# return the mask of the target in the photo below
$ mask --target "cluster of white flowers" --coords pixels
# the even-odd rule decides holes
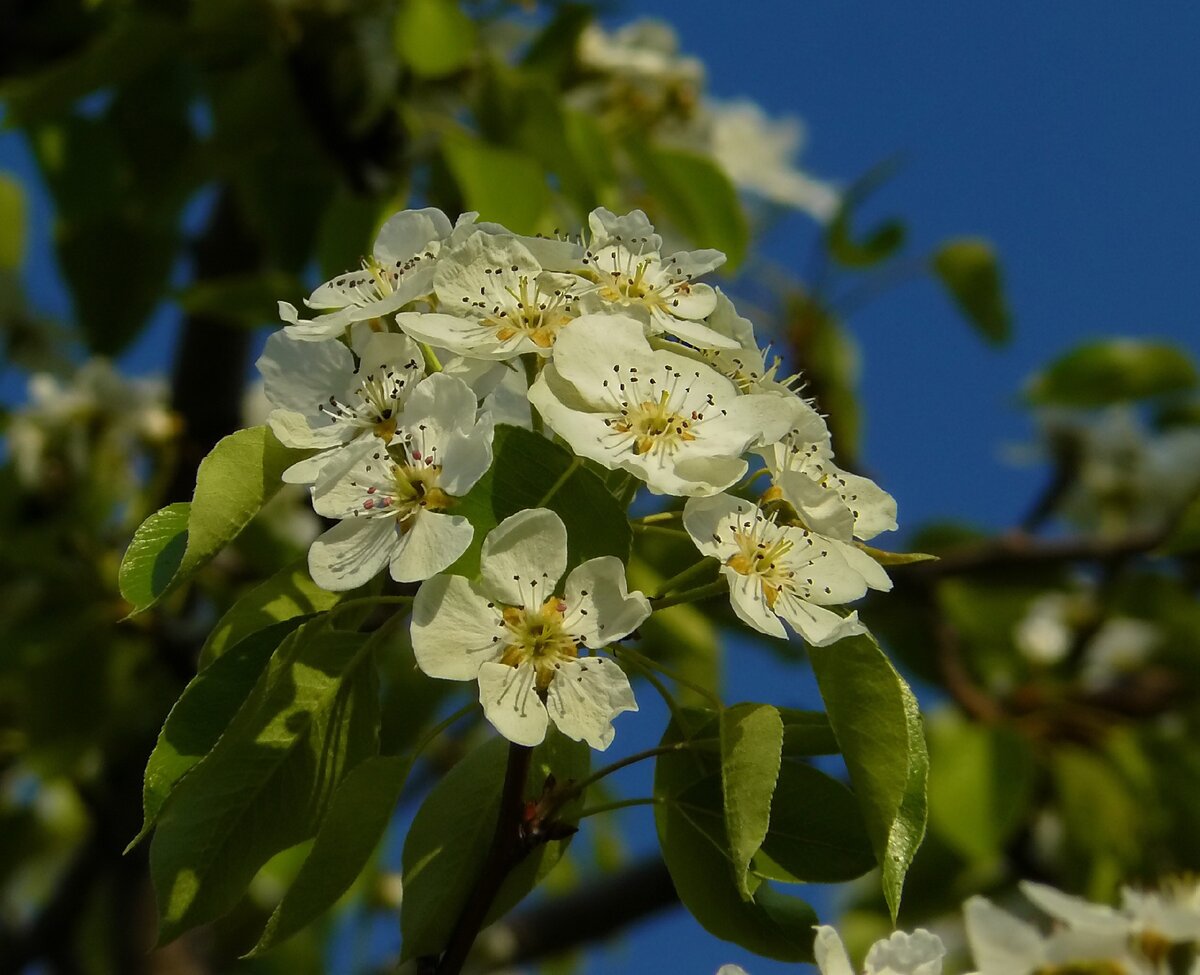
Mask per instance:
[[[610,32],[593,23],[581,33],[578,50],[579,62],[588,74],[585,83],[567,97],[595,117],[611,117],[615,124],[627,124],[632,117],[642,129],[652,131],[661,141],[705,155],[718,164],[740,190],[769,202],[807,212],[822,222],[833,215],[840,201],[836,188],[799,169],[795,161],[805,140],[805,129],[797,118],[770,119],[757,104],[747,100],[721,101],[704,96],[705,71],[701,61],[680,53],[678,38],[670,24],[652,19],[639,19]]]
[[[310,546],[311,578],[332,591],[359,587],[387,568],[395,581],[424,583],[416,598],[412,630],[418,665],[435,677],[478,681],[485,713],[513,741],[535,745],[551,721],[567,734],[603,749],[612,738],[612,717],[636,706],[625,675],[595,653],[632,632],[651,612],[644,594],[626,592],[625,569],[616,558],[588,561],[566,576],[566,528],[547,508],[518,512],[483,538],[479,580],[446,574],[473,543],[475,528],[456,508],[491,466],[493,431],[499,421],[525,424],[557,438],[578,458],[641,483],[652,494],[687,498],[682,524],[702,555],[718,559],[737,615],[763,633],[783,637],[785,623],[815,646],[863,631],[856,614],[832,610],[891,582],[855,541],[895,527],[895,503],[871,482],[835,466],[825,423],[770,361],[726,294],[700,279],[725,261],[717,250],[664,253],[662,240],[641,210],[619,216],[601,207],[590,215],[586,232],[571,240],[520,236],[468,214],[453,224],[438,210],[403,211],[387,221],[363,267],[322,284],[306,301],[318,315],[305,321],[293,305],[279,305],[286,328],[271,337],[259,362],[272,430],[284,444],[312,452],[285,472],[285,481],[309,486],[315,511],[338,522]],[[744,482],[752,461],[762,461],[772,484],[757,502],[727,492]]]
[[[46,373],[36,373],[29,379],[28,402],[12,416],[6,435],[18,477],[25,486],[60,486],[80,478],[91,482],[98,476],[113,479],[121,492],[136,480],[136,458],[145,450],[167,444],[178,431],[178,421],[167,405],[168,386],[159,379],[132,379],[121,376],[105,358],[92,358],[65,379]]]
[[[1171,975],[1178,972],[1200,975],[1200,884],[1193,880],[1168,880],[1158,892],[1122,888],[1120,908],[1092,903],[1043,884],[1023,882],[1019,885],[1026,898],[1056,922],[1049,934],[978,895],[968,899],[963,908],[967,943],[975,975]],[[911,934],[898,931],[872,945],[865,958],[861,975],[940,975],[947,950],[939,936],[919,928]],[[820,975],[857,975],[839,935],[832,926],[817,927],[813,948]],[[724,965],[716,975],[748,975],[739,965]]]

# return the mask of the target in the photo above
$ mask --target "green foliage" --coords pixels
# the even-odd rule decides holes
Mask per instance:
[[[463,68],[469,60],[475,47],[475,24],[454,0],[401,0],[396,16],[394,32],[397,51],[402,59],[415,74],[429,78],[442,77]]]
[[[442,143],[442,153],[461,193],[464,207],[479,212],[519,233],[530,233],[551,228],[545,226],[551,198],[541,166],[527,155],[493,145],[465,134],[453,133],[445,136]]]
[[[722,711],[718,718],[721,752],[720,766],[725,828],[727,832],[735,884],[743,900],[752,901],[753,891],[749,881],[750,862],[767,837],[772,809],[772,800],[780,770],[784,731],[783,723],[776,709],[769,705],[743,704]]]
[[[817,917],[802,900],[773,891],[766,883],[751,881],[752,897],[745,899],[734,881],[738,871],[726,824],[720,757],[708,752],[690,748],[658,757],[655,776],[655,820],[663,856],[680,899],[700,924],[717,937],[732,941],[756,953],[786,961],[811,960],[812,929]],[[663,746],[690,741],[700,742],[719,733],[719,721],[709,720],[703,712],[686,710],[689,732],[673,721],[663,737]]]
[[[843,193],[841,204],[826,230],[826,243],[830,256],[842,266],[859,269],[874,267],[892,257],[903,247],[906,235],[904,224],[895,218],[883,221],[862,237],[856,239],[851,226],[856,212],[874,192],[889,180],[896,167],[891,163],[884,163],[869,172]]]
[[[1054,361],[1031,380],[1026,389],[1026,397],[1032,404],[1075,407],[1096,407],[1194,389],[1198,379],[1195,365],[1190,357],[1175,346],[1143,340],[1111,339],[1082,345]]]
[[[299,873],[272,914],[252,954],[258,954],[293,936],[330,908],[355,882],[368,863],[390,821],[413,762],[413,756],[377,756],[368,758],[352,769],[337,787],[311,850]]]
[[[347,598],[354,598],[359,592],[330,592],[320,588],[309,577],[306,556],[287,566],[240,598],[221,618],[209,634],[201,650],[200,665],[204,667],[255,632],[281,622],[325,612]]]
[[[929,789],[930,826],[958,853],[968,859],[987,860],[1001,856],[1005,845],[1020,826],[1028,813],[1036,781],[1033,751],[1027,739],[1002,726],[980,726],[950,719],[933,723],[930,729],[930,774]]]
[[[16,270],[23,261],[25,250],[25,239],[26,235],[24,194],[20,184],[6,174],[0,172],[0,273]]]
[[[121,564],[120,579],[121,593],[137,614],[157,603],[169,590],[187,580],[238,535],[260,509],[282,487],[281,473],[304,454],[282,446],[266,426],[245,429],[222,439],[200,465],[192,503],[176,503],[151,516],[138,531]]]
[[[929,762],[919,711],[911,691],[870,636],[849,637],[830,647],[810,647],[809,654],[831,722],[847,767],[883,876],[883,888],[893,919],[899,908],[904,878],[924,835],[927,816],[926,790]]]
[[[1004,344],[1010,338],[1012,329],[1011,315],[1006,303],[998,261],[994,249],[987,241],[976,238],[958,238],[945,242],[932,257],[933,270],[958,308],[984,338],[994,345]]]
[[[474,749],[433,788],[415,817],[404,844],[403,859],[404,900],[401,908],[402,960],[440,953],[475,882],[493,837],[509,745],[504,739],[493,738]],[[550,727],[546,740],[534,750],[531,773],[524,790],[526,800],[539,799],[549,776],[563,784],[584,779],[590,766],[590,749],[584,744],[571,741]],[[489,919],[498,918],[518,902],[558,861],[570,840],[554,840],[540,845],[509,874],[489,911]],[[558,819],[567,824],[577,821],[582,802],[578,797],[561,809]]]
[[[304,624],[283,640],[247,698],[209,753],[177,783],[160,815],[151,846],[150,859],[159,913],[159,943],[167,943],[192,927],[220,916],[235,905],[258,870],[275,854],[315,835],[338,784],[351,769],[377,751],[378,689],[370,652],[388,631],[369,639],[361,634],[331,629],[324,620]]]
[[[476,529],[471,546],[449,571],[470,577],[478,573],[480,551],[486,534],[503,519],[523,509],[545,506],[559,514],[568,530],[568,570],[588,559],[608,555],[628,560],[631,534],[626,514],[605,488],[603,481],[574,461],[570,452],[523,428],[501,424],[496,428],[493,446],[494,460],[491,468],[459,503],[454,512],[467,518]]]
[[[726,253],[728,270],[733,271],[740,265],[747,251],[749,232],[745,216],[729,178],[710,160],[693,152],[656,147],[647,143],[632,143],[628,148],[649,191],[660,203],[665,213],[690,239],[705,247],[713,247]]]

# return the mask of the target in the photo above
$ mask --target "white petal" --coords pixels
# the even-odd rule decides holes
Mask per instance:
[[[703,554],[723,560],[735,554],[739,549],[730,535],[743,516],[755,512],[755,506],[752,502],[725,494],[717,494],[707,498],[689,498],[683,512],[683,525],[699,551]]]
[[[561,518],[549,509],[534,508],[521,511],[507,518],[488,534],[483,543],[481,555],[481,584],[484,591],[501,602],[514,606],[536,606],[552,595],[565,570],[567,557],[567,532]]]
[[[475,531],[467,518],[428,511],[417,511],[406,531],[400,533],[390,563],[391,577],[399,582],[415,582],[427,579],[452,565],[468,549]]]
[[[815,959],[822,975],[855,975],[840,937],[834,928],[825,925],[817,927],[813,948]]]
[[[564,662],[556,672],[547,691],[546,709],[559,730],[574,740],[582,740],[596,750],[605,750],[614,738],[612,720],[621,712],[638,710],[628,678],[614,661],[598,657],[585,657],[575,661]]]
[[[424,425],[436,443],[450,433],[472,431],[475,425],[477,406],[476,395],[463,380],[436,372],[422,380],[416,387],[405,406],[400,422],[407,428]]]
[[[1042,937],[1035,927],[999,908],[982,896],[973,896],[964,903],[964,916],[967,937],[974,961],[981,975],[1029,975],[1045,962],[1042,947]]]
[[[441,210],[434,208],[426,208],[417,210],[405,210],[390,217],[380,229],[373,248],[374,256],[382,263],[393,263],[398,260],[405,261],[421,252],[431,241],[439,241],[449,236],[452,229],[450,222]]]
[[[395,520],[390,518],[352,518],[341,521],[325,532],[312,543],[307,557],[312,580],[327,591],[343,591],[357,588],[374,578],[388,563],[396,540]]]
[[[598,248],[618,243],[633,244],[640,244],[646,252],[657,253],[661,246],[661,238],[655,233],[654,228],[643,211],[638,208],[624,215],[619,216],[606,208],[600,207],[593,210],[589,215],[588,222],[592,237],[592,246]]]
[[[547,710],[534,689],[536,674],[531,664],[526,663],[517,668],[490,661],[481,667],[478,674],[480,702],[483,706],[485,715],[499,733],[513,743],[529,746],[540,744],[544,739],[548,723]]]
[[[651,606],[642,592],[628,593],[624,564],[617,557],[607,556],[591,559],[576,567],[567,578],[565,589],[565,601],[568,607],[564,622],[566,631],[582,638],[585,645],[593,649],[599,649],[628,635],[650,616]]]
[[[940,975],[945,948],[940,938],[925,929],[917,929],[912,934],[896,931],[889,938],[879,940],[871,947],[865,960],[866,975]]]
[[[868,478],[837,469],[837,476],[843,482],[842,491],[848,506],[855,511],[854,533],[859,539],[867,540],[884,531],[892,531],[897,529],[897,504],[893,497]]]
[[[1109,906],[1096,904],[1068,894],[1048,885],[1023,880],[1019,885],[1020,890],[1029,900],[1046,913],[1072,927],[1105,930],[1115,930],[1128,927],[1128,922]]]
[[[720,571],[727,578],[729,585],[731,606],[734,612],[743,622],[762,633],[782,639],[787,639],[787,634],[783,625],[768,605],[760,582],[753,575],[744,575],[727,566],[722,566]]]
[[[362,342],[361,349],[356,349],[360,358],[356,379],[379,373],[391,371],[397,374],[397,379],[402,382],[409,393],[421,379],[424,371],[424,359],[418,345],[407,335],[394,333],[370,331]]]
[[[835,548],[842,556],[853,572],[860,576],[867,586],[872,589],[886,592],[892,589],[893,584],[883,567],[875,559],[852,544],[831,540]],[[852,595],[849,599],[859,598]]]
[[[282,473],[281,479],[284,483],[295,484],[312,484],[319,478],[323,468],[337,453],[340,447],[333,447],[318,452],[292,465]]]
[[[494,659],[504,651],[502,642],[494,639],[505,632],[500,611],[468,581],[460,576],[438,575],[423,583],[414,600],[411,623],[411,640],[418,667],[429,676],[455,680],[470,680],[476,677],[483,663]]]
[[[451,434],[442,444],[439,453],[442,470],[440,482],[444,490],[453,497],[461,497],[468,493],[490,467],[492,462],[493,430],[490,414],[485,414],[471,432]]]
[[[787,502],[794,507],[807,526],[814,531],[827,537],[848,540],[853,537],[855,522],[854,516],[839,492],[826,484],[819,483],[802,470],[784,470],[776,475],[774,482]]]
[[[856,612],[843,617],[828,609],[783,593],[777,599],[774,609],[810,646],[824,647],[846,637],[865,633],[866,629],[859,621]]]
[[[657,366],[642,323],[625,314],[592,314],[582,316],[569,324],[558,334],[553,353],[554,366],[562,377],[577,389],[584,399],[596,405],[611,403],[612,397],[604,383],[611,378],[611,364],[618,364],[624,367],[635,366],[649,372]],[[604,362],[610,364],[609,370],[603,367]]]
[[[300,448],[325,448],[340,444],[353,435],[353,430],[345,425],[335,424],[331,421],[314,428],[307,417],[297,412],[283,409],[275,409],[270,412],[267,422],[275,436],[285,445]]]
[[[420,341],[448,349],[456,353],[484,359],[508,359],[526,351],[533,351],[537,348],[520,333],[504,341],[499,340],[495,329],[482,325],[476,318],[439,313],[422,313],[408,312],[396,316],[397,323],[407,333]]]
[[[309,342],[297,339],[286,331],[278,331],[270,335],[256,365],[264,380],[265,393],[272,405],[307,415],[317,414],[317,407],[332,395],[341,396],[349,384],[354,370],[354,359],[349,349],[339,342]]]
[[[682,452],[672,469],[662,469],[652,476],[648,472],[647,485],[653,493],[668,494],[680,496],[709,496],[729,488],[744,476],[749,465],[739,458],[726,456],[686,457]]]

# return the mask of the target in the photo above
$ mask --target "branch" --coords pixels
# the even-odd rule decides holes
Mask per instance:
[[[909,580],[925,582],[948,576],[963,575],[1005,568],[1087,561],[1105,561],[1146,554],[1162,543],[1168,533],[1162,529],[1134,533],[1118,538],[1076,538],[1041,541],[1022,533],[1014,533],[989,541],[952,550],[933,561],[894,566],[889,570],[895,575]]]
[[[656,856],[634,864],[617,873],[602,877],[572,893],[546,902],[517,914],[489,928],[481,938],[482,968],[488,970],[510,967],[553,956],[606,938],[629,925],[678,904],[678,898],[665,864]]]

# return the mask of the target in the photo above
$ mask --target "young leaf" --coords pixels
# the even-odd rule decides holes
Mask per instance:
[[[735,190],[727,175],[710,159],[689,151],[655,146],[638,140],[627,147],[650,193],[659,200],[668,215],[697,247],[719,249],[727,255],[726,270],[735,270],[744,258],[748,248],[749,232],[744,212]]]
[[[899,907],[904,878],[925,832],[927,815],[926,786],[929,765],[919,711],[911,691],[870,636],[843,639],[830,647],[809,647],[809,654],[835,735],[838,740],[882,873],[883,891],[894,920]]]
[[[200,654],[200,667],[204,668],[231,647],[252,633],[281,621],[328,611],[344,599],[352,598],[359,592],[329,592],[316,585],[309,576],[306,558],[300,558],[245,594],[223,615],[207,638]]]
[[[461,8],[457,0],[402,0],[396,15],[394,31],[397,52],[416,75],[431,78],[442,77],[463,68],[468,62],[475,44],[475,24]]]
[[[228,652],[191,680],[167,717],[147,764],[143,787],[143,826],[129,845],[130,849],[150,833],[162,808],[178,781],[210,751],[252,690],[275,649],[298,624],[289,621],[259,630],[230,648]]]
[[[459,187],[466,207],[480,212],[518,233],[535,232],[550,209],[551,199],[542,167],[528,156],[475,139],[464,134],[446,135],[442,145],[442,154]]]
[[[804,901],[773,891],[765,882],[757,885],[750,900],[744,899],[733,882],[733,856],[726,830],[719,757],[711,753],[691,749],[660,755],[655,768],[655,820],[663,856],[680,899],[701,925],[712,934],[761,955],[784,961],[811,961],[815,913]],[[718,722],[700,711],[686,708],[681,716],[693,731],[692,738],[710,737],[719,733]],[[689,738],[673,720],[663,738],[664,746]]]
[[[938,560],[938,556],[919,552],[907,553],[898,553],[878,549],[856,541],[855,546],[870,556],[882,566],[898,566]]]
[[[312,848],[299,873],[271,916],[257,944],[249,954],[257,955],[292,936],[325,912],[351,887],[365,867],[389,823],[412,765],[412,756],[375,756],[364,761],[352,770],[337,788]]]
[[[493,737],[460,761],[432,790],[415,817],[405,841],[402,857],[404,897],[401,910],[402,961],[441,952],[482,866],[492,840],[506,765],[507,741]],[[560,783],[585,778],[590,765],[590,749],[583,743],[570,741],[551,727],[546,740],[535,749],[525,796],[528,801],[539,797],[549,774]],[[529,892],[560,858],[570,840],[555,840],[538,846],[507,878],[489,912],[488,920],[501,916]],[[579,798],[563,808],[559,818],[566,823],[574,823],[583,803]]]
[[[871,170],[848,189],[843,195],[841,205],[827,227],[826,242],[830,255],[842,266],[854,268],[867,268],[883,262],[894,255],[903,245],[906,234],[904,225],[897,220],[885,220],[860,239],[855,239],[851,225],[855,211],[870,195],[890,178],[896,169],[895,162],[884,162]]]
[[[283,446],[265,426],[243,429],[222,439],[199,466],[192,503],[175,503],[149,517],[138,530],[121,564],[119,579],[122,595],[133,607],[131,615],[142,612],[155,604],[166,592],[187,579],[232,541],[282,485],[281,473],[304,454]]]
[[[582,466],[571,468],[575,460],[568,451],[523,428],[501,424],[495,430],[492,467],[452,511],[467,518],[475,528],[472,544],[449,572],[473,577],[478,572],[480,551],[486,534],[507,516],[527,508],[543,506],[555,511],[563,520],[568,532],[568,569],[590,558],[609,555],[628,560],[631,534],[625,512],[606,490],[603,482]]]
[[[735,884],[743,900],[751,900],[753,895],[748,876],[751,859],[763,844],[771,818],[772,800],[780,768],[784,728],[778,712],[771,705],[743,704],[722,711],[719,717],[721,752],[721,777],[725,825],[729,840]]]
[[[1032,404],[1088,408],[1194,389],[1199,381],[1195,365],[1185,352],[1173,345],[1133,339],[1112,339],[1081,345],[1053,362],[1031,380],[1025,393]]]
[[[1000,270],[994,250],[987,241],[974,238],[960,238],[947,241],[937,250],[932,259],[933,270],[961,312],[985,339],[995,345],[1004,344],[1011,336],[1011,316],[1005,300]]]
[[[193,927],[220,916],[236,904],[257,872],[273,855],[314,835],[335,789],[348,771],[377,750],[378,688],[369,648],[389,635],[386,627],[373,636],[331,629],[320,619],[300,627],[284,640],[242,707],[207,756],[176,786],[160,817],[151,847],[150,862],[158,906],[160,945]]]

